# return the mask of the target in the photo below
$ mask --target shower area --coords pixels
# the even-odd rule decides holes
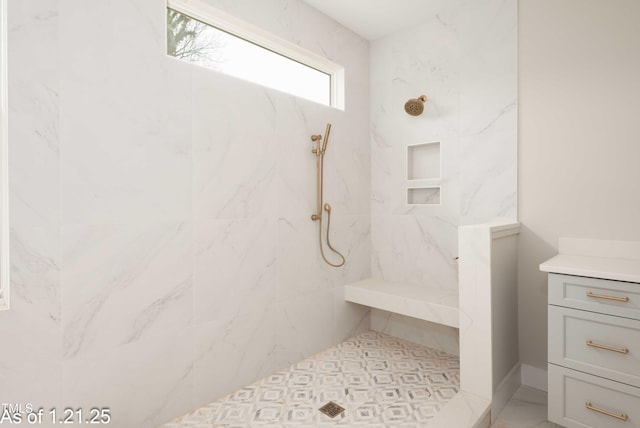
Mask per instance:
[[[487,335],[498,334],[486,320],[501,312],[505,302],[475,297],[474,284],[492,285],[491,261],[510,258],[506,246],[481,246],[504,235],[516,218],[517,85],[516,80],[517,16],[516,1],[436,0],[417,12],[419,22],[369,41],[302,0],[206,0],[214,7],[345,67],[344,110],[328,107],[167,57],[165,1],[8,0],[9,159],[11,250],[11,309],[0,312],[0,340],[5,344],[0,355],[0,401],[50,409],[109,408],[113,427],[155,427],[234,394],[240,394],[292,366],[303,383],[307,372],[330,376],[335,359],[348,360],[356,354],[391,355],[396,368],[443,364],[452,387],[490,400],[505,372],[488,380],[494,386],[484,395],[487,382],[463,374],[485,372],[485,366],[465,367],[465,354],[479,350]],[[345,289],[364,280],[422,288],[453,296],[458,325],[396,311],[378,304],[347,301]],[[405,112],[407,100],[419,101],[426,94],[420,115]],[[504,362],[483,353],[484,363],[508,365],[517,360],[517,352]],[[322,150],[322,199],[318,187],[318,154],[311,149]],[[461,394],[444,394],[440,414]],[[374,381],[375,372],[360,373],[362,386]],[[348,415],[357,409],[336,401]],[[326,250],[329,242],[346,260]],[[335,267],[324,262],[318,236],[329,260]],[[368,359],[354,361],[366,372]],[[321,415],[328,426],[340,420]],[[335,401],[329,392],[317,402]],[[463,283],[473,290],[463,295]]]

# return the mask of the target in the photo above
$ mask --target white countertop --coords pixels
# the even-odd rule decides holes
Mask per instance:
[[[546,272],[598,278],[639,283],[640,283],[640,260],[630,259],[600,257],[569,254],[560,254],[544,262],[540,266],[540,270]]]

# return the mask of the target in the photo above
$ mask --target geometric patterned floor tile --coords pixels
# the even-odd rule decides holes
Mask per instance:
[[[354,337],[313,357],[306,359],[181,417],[165,424],[160,428],[186,428],[313,427],[419,428],[425,426],[459,390],[459,357],[377,332],[371,331]],[[333,419],[317,410],[331,400],[346,409]]]

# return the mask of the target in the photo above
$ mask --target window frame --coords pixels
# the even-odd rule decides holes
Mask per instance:
[[[167,0],[166,7],[177,11],[194,19],[247,41],[285,57],[317,70],[330,76],[330,106],[341,110],[345,110],[344,83],[344,68],[322,56],[314,53],[293,43],[278,37],[260,28],[245,22],[208,4],[201,0]]]
[[[7,61],[7,0],[0,0],[0,310],[7,309],[10,307],[10,274],[9,251],[9,215],[8,160],[8,130]]]

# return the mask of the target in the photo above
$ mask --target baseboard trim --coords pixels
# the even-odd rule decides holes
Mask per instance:
[[[491,407],[491,423],[499,415],[508,402],[519,388],[521,384],[521,365],[517,362],[499,384],[494,392]]]
[[[547,370],[539,368],[525,364],[521,364],[521,384],[529,386],[546,392],[548,391],[547,376]]]

